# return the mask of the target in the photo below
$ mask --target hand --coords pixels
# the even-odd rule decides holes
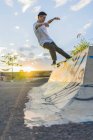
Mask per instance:
[[[46,25],[44,26],[49,27],[49,24],[47,22],[43,24]]]
[[[59,17],[55,17],[54,20],[60,20],[60,18]]]

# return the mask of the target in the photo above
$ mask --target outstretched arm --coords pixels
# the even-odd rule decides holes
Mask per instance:
[[[60,18],[58,17],[56,17],[52,19],[47,22],[49,24],[53,22],[55,20],[60,20]]]
[[[44,26],[49,27],[49,24],[55,20],[60,20],[60,18],[58,17],[56,17],[52,19],[47,22],[43,23],[38,23],[35,28],[36,28],[36,30],[43,25],[46,25]]]

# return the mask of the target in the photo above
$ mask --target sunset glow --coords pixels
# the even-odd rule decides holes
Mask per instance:
[[[24,66],[22,67],[14,67],[14,72],[19,72],[21,70],[25,71],[23,72],[28,72],[33,71],[36,69],[30,66]]]
[[[29,66],[26,67],[23,67],[22,70],[26,72],[34,71],[36,69]]]

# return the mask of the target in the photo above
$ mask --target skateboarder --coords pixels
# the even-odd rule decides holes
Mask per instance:
[[[45,21],[47,14],[44,12],[40,12],[38,15],[38,19],[36,23],[34,23],[34,24],[33,28],[34,26],[34,31],[40,45],[44,48],[49,50],[51,57],[53,61],[52,65],[55,65],[56,63],[57,58],[56,53],[57,52],[63,56],[67,59],[71,58],[71,56],[65,52],[55,44],[55,43],[50,37],[47,32],[47,27],[49,27],[49,24],[53,22],[55,20],[60,20],[60,18],[58,17],[56,17],[52,19],[47,22],[45,22]]]

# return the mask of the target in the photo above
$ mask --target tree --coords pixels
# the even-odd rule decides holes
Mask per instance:
[[[0,61],[9,66],[11,66],[12,72],[12,81],[13,79],[13,70],[14,66],[20,66],[22,65],[18,64],[18,55],[9,54],[9,53],[1,57],[4,59]]]

